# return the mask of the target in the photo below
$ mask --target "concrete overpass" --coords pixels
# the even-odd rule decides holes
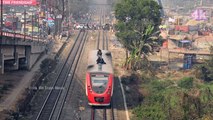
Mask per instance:
[[[17,70],[21,67],[24,67],[28,69],[32,69],[31,68],[34,64],[42,52],[44,52],[46,47],[47,42],[41,39],[29,36],[27,36],[20,34],[16,34],[8,32],[2,32],[2,36],[0,36],[0,74],[4,74],[5,69],[12,70]]]

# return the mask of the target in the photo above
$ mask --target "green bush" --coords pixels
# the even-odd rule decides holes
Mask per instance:
[[[166,120],[166,115],[162,108],[161,103],[154,103],[150,105],[146,104],[143,104],[134,109],[133,112],[136,116],[135,116],[136,118],[134,119],[141,120]]]
[[[183,78],[178,82],[178,86],[185,89],[191,89],[193,86],[193,80],[194,82],[193,77],[185,77]]]
[[[165,89],[172,84],[174,84],[172,82],[168,80],[163,81],[157,80],[155,80],[151,82],[151,84],[152,88],[150,88],[154,91],[152,92],[156,91],[160,91]]]
[[[160,103],[164,102],[165,98],[165,96],[161,93],[155,92],[157,93],[152,93],[152,95],[148,96],[146,100],[147,100],[151,103],[159,102]]]
[[[197,66],[197,73],[199,74],[196,74],[196,78],[197,77],[207,82],[213,81],[213,56],[210,56],[210,58],[211,59],[205,60],[204,64]],[[213,46],[210,47],[210,52],[212,52],[213,54]]]
[[[138,105],[137,107],[133,109],[133,120],[168,120],[166,119],[172,120],[182,119],[181,120],[187,119],[191,119],[190,120],[193,118],[199,119],[206,115],[208,115],[212,113],[213,109],[212,107],[213,103],[213,88],[211,82],[208,82],[208,84],[203,84],[199,86],[194,83],[194,81],[193,77],[184,77],[178,83],[178,88],[172,81],[166,80],[161,81],[159,80],[154,80],[146,84],[142,84],[143,90],[144,89],[148,90],[149,94],[145,96],[144,97],[142,104]],[[200,96],[195,97],[188,93],[190,88],[194,88],[198,90],[199,89],[200,90],[199,95]]]
[[[48,59],[43,60],[41,64],[40,65],[40,69],[41,73],[45,74],[45,75],[49,73],[55,69],[56,64],[57,64],[55,60],[47,58]]]

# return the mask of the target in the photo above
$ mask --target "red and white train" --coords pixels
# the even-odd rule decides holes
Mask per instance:
[[[86,94],[88,98],[88,104],[94,106],[109,106],[110,104],[113,93],[114,79],[112,61],[112,57],[111,52],[106,50],[102,50],[102,57],[105,62],[105,64],[97,64],[96,60],[98,59],[97,52],[97,50],[93,50],[89,52],[88,61],[87,71],[86,76]]]

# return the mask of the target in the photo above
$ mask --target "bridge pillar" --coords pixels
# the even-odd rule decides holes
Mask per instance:
[[[26,62],[27,66],[26,64],[28,70],[30,70],[32,65],[31,64],[31,47],[29,47],[27,46],[25,50],[26,52]]]
[[[17,51],[15,54],[15,58],[14,69],[17,70],[19,69],[19,53]]]
[[[0,53],[0,74],[4,74],[4,54],[2,53]]]

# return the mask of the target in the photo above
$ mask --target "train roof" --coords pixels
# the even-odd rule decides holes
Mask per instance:
[[[104,73],[113,73],[112,59],[112,55],[110,51],[106,50],[102,50],[102,57],[106,64],[101,64],[101,65],[96,63],[97,58],[98,60],[97,51],[99,50],[91,50],[88,55],[88,61],[87,72],[93,73],[97,72]]]

